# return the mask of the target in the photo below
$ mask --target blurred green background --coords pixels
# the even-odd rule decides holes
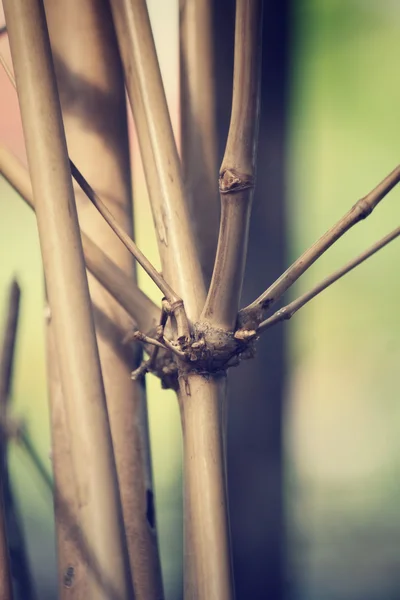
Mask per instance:
[[[400,322],[396,311],[400,305],[399,244],[397,240],[306,307],[285,326],[290,355],[285,422],[288,598],[299,600],[394,600],[400,598],[400,376]],[[400,81],[398,74],[400,4],[391,0],[293,0],[290,16],[291,42],[287,235],[291,261],[399,163],[399,131]],[[27,420],[35,445],[49,468],[49,438],[43,338],[43,286],[39,249],[34,216],[0,178],[0,315],[4,315],[7,288],[13,274],[18,276],[23,292],[13,397],[14,412]],[[168,600],[178,598],[181,561],[180,429],[177,406],[173,394],[162,392],[157,381],[148,379],[151,430],[160,540]],[[12,477],[23,514],[32,566],[40,600],[52,597],[55,578],[55,557],[51,499],[20,447],[11,448]],[[398,225],[400,190],[394,190],[369,218],[344,237],[300,281],[292,295],[301,293]],[[151,0],[149,6],[174,124],[178,124],[178,83],[177,0]],[[157,262],[156,249],[139,161],[134,151],[136,223],[137,242],[152,261]],[[0,138],[14,150],[20,150],[15,97],[2,73],[0,81]],[[140,285],[157,300],[158,295],[143,276]],[[260,257],[260,279],[263,263],[269,257]]]

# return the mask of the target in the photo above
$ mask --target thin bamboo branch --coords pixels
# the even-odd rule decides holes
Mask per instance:
[[[0,557],[0,600],[13,600],[9,553],[7,538],[6,515],[7,506],[5,501],[10,491],[7,463],[7,437],[4,430],[7,416],[15,353],[15,346],[18,323],[20,299],[20,287],[15,279],[10,288],[6,323],[3,337],[0,360],[0,424],[1,428],[0,443]]]
[[[88,583],[91,598],[102,599],[113,597],[119,600],[131,597],[131,589],[117,478],[90,300],[61,114],[43,5],[40,0],[5,0],[4,7],[16,80],[29,165],[49,300],[53,319],[57,354],[69,428],[73,467],[79,502],[79,523],[84,538],[91,542],[101,573],[99,578],[91,577]],[[57,190],[58,202],[54,203],[54,190]]]
[[[114,262],[81,230],[81,235],[86,265],[88,269],[92,274],[129,314],[137,323],[141,330],[147,331],[153,328],[159,316],[159,309]],[[28,205],[35,211],[34,200],[28,172],[23,166],[7,149],[0,145],[0,172],[8,182]]]
[[[288,320],[301,308],[327,288],[351,271],[400,235],[400,227],[399,227],[374,244],[368,249],[321,281],[321,282],[309,291],[305,293],[298,298],[279,310],[274,314],[259,325],[256,333],[262,333],[274,325],[284,320]]]
[[[149,194],[152,207],[162,265],[162,272],[169,283],[183,299],[188,316],[193,320],[197,319],[204,304],[205,292],[201,270],[185,199],[180,163],[174,138],[145,0],[110,0],[123,64],[128,93],[137,131]]]
[[[239,312],[239,326],[243,329],[254,329],[263,321],[266,311],[281,298],[281,297],[316,260],[353,226],[370,215],[379,202],[400,182],[400,164],[381,182],[368,194],[362,198],[332,227],[296,260],[266,291],[253,302]]]
[[[163,293],[169,302],[174,313],[177,323],[178,339],[189,338],[190,334],[188,321],[186,315],[182,299],[178,295],[140,250],[132,239],[120,225],[96,192],[91,187],[72,161],[70,161],[71,172],[73,177],[84,192],[125,246],[135,258],[150,277]]]
[[[184,506],[185,510],[184,525],[185,534],[184,553],[185,562],[184,571],[184,598],[189,600],[207,600],[211,599],[230,600],[234,598],[233,579],[230,552],[230,541],[224,441],[225,433],[224,403],[226,402],[226,378],[212,377],[208,380],[199,375],[192,375],[185,386],[181,386],[178,396],[181,408],[184,446]]]
[[[215,98],[213,31],[212,26],[212,0],[182,0],[180,8],[180,95],[181,135],[182,150],[181,154],[186,190],[192,221],[194,225],[204,279],[208,288],[211,279],[217,245],[219,216],[218,189],[216,179],[217,167],[217,132]]]
[[[220,172],[219,184],[221,199],[221,218],[217,252],[212,279],[202,317],[206,321],[225,330],[234,330],[242,287],[247,249],[248,233],[252,201],[255,183],[255,168],[260,106],[261,58],[262,0],[238,0],[236,7],[234,74],[232,113],[226,149]]]

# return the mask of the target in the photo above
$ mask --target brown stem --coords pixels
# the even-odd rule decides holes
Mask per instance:
[[[219,206],[218,201],[218,189],[216,179],[217,167],[217,151],[213,33],[212,24],[212,0],[183,0],[180,5],[180,96],[181,136],[182,148],[181,153],[186,190],[192,221],[194,225],[204,279],[208,288],[211,279],[218,238]]]
[[[231,119],[225,155],[221,166],[219,183],[221,199],[221,220],[216,260],[211,283],[203,313],[202,318],[216,326],[228,330],[234,330],[242,287],[247,247],[250,214],[255,182],[255,166],[260,104],[262,0],[238,0],[236,6],[234,74],[233,101]]]
[[[184,301],[187,314],[191,320],[197,319],[204,304],[205,293],[202,275],[185,198],[179,158],[174,138],[145,0],[111,0],[111,6],[123,63],[127,88],[136,127],[153,214],[164,276]]]
[[[99,196],[91,187],[72,161],[70,161],[71,172],[73,177],[84,192],[101,214],[119,238],[163,293],[170,303],[177,322],[178,339],[190,338],[189,326],[182,300],[165,280],[162,276],[140,250],[132,239],[118,223]]]
[[[284,320],[288,320],[301,308],[316,296],[366,260],[400,235],[400,226],[386,236],[374,244],[368,249],[323,280],[316,286],[289,304],[278,311],[259,325],[257,332],[262,333],[274,325]]]
[[[33,191],[48,294],[54,327],[56,349],[65,403],[70,440],[74,475],[79,503],[79,524],[84,538],[90,541],[101,570],[101,578],[90,577],[88,584],[90,597],[100,599],[111,598],[108,582],[112,583],[114,597],[120,600],[131,597],[131,587],[116,470],[88,287],[62,120],[43,5],[40,0],[5,0],[4,6],[17,87]],[[53,201],[57,190],[57,202]]]
[[[132,238],[133,232],[131,178],[125,90],[122,67],[108,0],[87,0],[82,4],[81,0],[46,0],[45,4],[67,139],[69,153],[84,171],[101,198],[104,210],[110,209],[115,217],[114,223]],[[140,362],[140,348],[121,347],[121,326],[125,318],[124,312],[97,281],[89,276],[89,285],[92,301],[95,307],[94,316],[116,464],[134,593],[136,600],[163,599],[163,590],[155,522],[149,523],[147,516],[149,499],[153,495],[146,397],[143,383],[132,383],[131,372]],[[134,261],[102,217],[96,212],[80,189],[76,189],[80,226],[105,251],[115,265],[115,272],[110,272],[110,260],[99,261],[101,275],[109,274],[115,284],[122,272],[128,280],[128,293],[133,289],[142,306],[145,298],[136,288]],[[86,241],[86,259],[94,253]]]
[[[10,287],[8,306],[5,328],[2,343],[0,361],[0,426],[3,427],[6,421],[8,404],[11,386],[15,352],[15,345],[19,314],[20,296],[20,287],[15,279]],[[7,540],[5,512],[5,494],[7,482],[6,457],[6,446],[7,442],[4,430],[0,430],[0,447],[0,561],[0,600],[12,600],[13,597],[8,545]]]
[[[234,596],[233,581],[230,552],[229,514],[226,484],[226,466],[224,440],[225,436],[225,424],[226,381],[224,377],[211,377],[207,379],[199,375],[190,375],[188,379],[181,378],[179,397],[182,420],[184,455],[184,597],[191,600],[207,600],[214,598],[220,600],[232,600]]]
[[[116,264],[85,234],[81,232],[82,242],[86,265],[90,272],[131,316],[142,330],[146,331],[152,328],[159,315],[159,309]],[[0,145],[0,172],[26,203],[34,210],[35,208],[29,174],[20,162],[8,151]]]
[[[316,242],[299,257],[266,291],[253,302],[239,312],[239,326],[244,329],[254,329],[263,321],[266,311],[281,298],[281,297],[314,262],[355,224],[369,216],[378,204],[397,184],[400,180],[400,164],[380,183],[368,194],[362,198],[331,228]]]

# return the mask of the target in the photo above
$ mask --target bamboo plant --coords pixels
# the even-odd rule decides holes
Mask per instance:
[[[29,174],[4,147],[0,149],[0,172],[36,212],[49,305],[48,332],[49,368],[59,569],[59,596],[67,598],[161,599],[163,594],[154,522],[147,517],[151,479],[143,385],[146,373],[153,373],[176,392],[182,422],[184,473],[184,600],[234,599],[226,470],[226,396],[229,370],[253,355],[259,337],[279,322],[289,318],[306,303],[400,234],[399,227],[303,296],[271,314],[271,309],[294,283],[336,241],[371,212],[400,180],[400,165],[360,201],[247,307],[240,307],[253,194],[256,183],[256,163],[261,81],[262,0],[236,0],[236,17],[232,110],[226,149],[217,180],[215,130],[210,4],[207,0],[187,0],[181,3],[182,125],[183,167],[171,124],[145,0],[91,0],[75,11],[63,0],[45,2],[46,14],[41,0],[3,0],[29,164]],[[113,131],[104,120],[124,109],[124,83],[137,132],[163,271],[158,272],[132,239],[127,134],[124,115]],[[159,307],[138,289],[132,269],[130,254],[160,289]],[[129,338],[142,346],[147,358],[139,365],[128,351],[122,360]],[[99,315],[117,332],[110,343]],[[98,98],[108,99],[103,113],[95,114]],[[217,241],[217,190],[220,196],[220,221]],[[80,131],[82,117],[94,133]],[[77,47],[72,48],[68,40],[76,33]],[[130,333],[127,314],[135,325]],[[0,529],[0,544],[7,544]],[[81,115],[73,115],[74,102]],[[203,43],[207,49],[199,61]]]

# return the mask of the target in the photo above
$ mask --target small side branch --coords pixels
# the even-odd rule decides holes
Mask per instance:
[[[399,236],[400,236],[400,227],[398,227],[347,264],[330,275],[323,280],[315,287],[302,295],[297,299],[281,309],[260,324],[256,333],[262,333],[274,325],[284,320],[288,320],[301,308],[319,294],[381,249]]]
[[[289,289],[308,268],[354,225],[369,216],[374,209],[379,203],[400,181],[400,164],[377,186],[367,195],[359,200],[341,219],[295,261],[260,297],[239,312],[238,321],[240,329],[256,329],[264,319],[266,311],[281,298],[284,293]]]
[[[202,315],[202,319],[226,330],[232,330],[235,325],[242,286],[247,248],[248,233],[252,200],[255,182],[255,167],[260,105],[261,49],[262,0],[249,1],[237,0],[236,10],[233,103],[228,139],[224,158],[221,166],[219,184],[221,199],[221,220],[216,260],[211,283]]]
[[[182,299],[176,293],[140,250],[134,242],[118,223],[99,196],[93,189],[70,159],[70,166],[72,175],[75,180],[89,199],[125,246],[135,258],[163,293],[170,304],[174,314],[177,323],[178,339],[188,339],[190,335],[189,325],[184,308]]]

